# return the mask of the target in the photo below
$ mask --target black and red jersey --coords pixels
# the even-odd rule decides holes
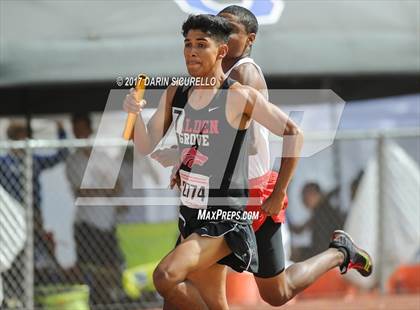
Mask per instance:
[[[228,89],[236,82],[228,77],[223,83],[207,106],[200,109],[193,108],[188,102],[189,90],[178,87],[172,105],[172,112],[178,144],[178,148],[181,162],[179,170],[181,182],[180,186],[182,204],[191,208],[204,209],[208,208],[217,209],[231,209],[244,210],[248,194],[248,162],[246,129],[242,130],[234,128],[228,123],[226,116],[226,104]]]

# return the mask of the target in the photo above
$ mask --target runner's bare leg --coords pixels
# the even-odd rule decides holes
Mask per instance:
[[[153,276],[156,289],[164,298],[168,302],[178,308],[183,309],[209,309],[200,293],[190,280],[187,280],[188,275],[196,271],[203,270],[208,268],[217,263],[217,261],[231,253],[230,249],[227,245],[223,237],[216,238],[202,237],[194,233],[187,238],[164,258],[162,260],[156,268]]]
[[[317,255],[302,262],[296,263],[288,267],[285,271],[274,277],[270,278],[263,278],[255,277],[256,282],[261,296],[266,302],[273,306],[280,306],[284,304],[313,283],[321,276],[331,269],[340,266],[344,260],[344,254],[336,249],[331,248]]]

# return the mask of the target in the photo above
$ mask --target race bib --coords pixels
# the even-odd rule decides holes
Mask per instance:
[[[180,178],[181,182],[181,200],[184,205],[191,208],[198,209],[206,209],[208,204],[209,184],[209,177],[202,175],[184,171],[179,169]]]

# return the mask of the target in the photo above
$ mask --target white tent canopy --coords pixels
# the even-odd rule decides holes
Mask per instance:
[[[419,72],[419,32],[418,14],[420,7],[419,1],[283,1],[266,0],[230,1],[178,0],[156,1],[124,0],[106,1],[102,0],[56,1],[47,0],[21,1],[1,0],[0,5],[0,85],[19,83],[38,82],[91,80],[113,80],[118,76],[136,75],[141,71],[153,76],[185,75],[182,50],[183,42],[180,29],[189,11],[215,12],[215,8],[232,3],[241,3],[258,12],[260,5],[274,2],[273,11],[277,5],[279,21],[268,25],[261,25],[253,56],[263,68],[265,73],[271,75],[337,73],[341,74],[366,73]],[[265,16],[260,16],[260,22],[267,23]],[[191,9],[191,2],[197,8]]]
[[[366,278],[357,277],[353,272],[347,276],[349,280],[367,288],[372,288],[379,281],[383,287],[389,277],[399,264],[406,264],[415,262],[415,256],[420,250],[420,229],[418,224],[420,216],[420,194],[418,190],[420,186],[420,172],[418,164],[399,146],[392,142],[385,142],[383,149],[383,164],[380,168],[377,158],[371,158],[366,167],[366,172],[361,181],[360,188],[356,196],[345,225],[345,229],[351,234],[357,243],[371,254],[376,266],[373,270],[372,277]],[[385,196],[379,202],[379,188],[382,182],[381,195]],[[379,169],[381,169],[382,180],[379,179]]]

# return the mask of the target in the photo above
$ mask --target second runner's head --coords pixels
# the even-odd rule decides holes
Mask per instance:
[[[250,55],[252,46],[256,38],[256,35],[258,31],[258,21],[255,15],[249,10],[243,7],[236,5],[232,5],[225,8],[217,14],[227,19],[230,23],[232,27],[232,33],[229,39],[228,45],[229,47],[228,53],[225,59],[233,59],[238,58],[245,57]]]
[[[227,43],[232,30],[230,23],[225,19],[221,17],[207,14],[201,14],[199,15],[190,15],[183,25],[182,30],[184,38],[184,55],[187,68],[190,75],[196,77],[201,77],[214,76],[218,70],[221,70],[221,63],[224,57],[227,55],[228,49]]]

